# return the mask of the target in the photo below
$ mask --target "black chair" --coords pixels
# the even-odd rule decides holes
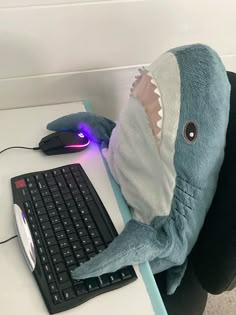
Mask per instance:
[[[166,294],[165,277],[165,272],[155,275],[155,279],[159,288],[165,306],[169,315],[199,315],[203,314],[207,301],[207,297],[208,293],[215,294],[219,294],[227,290],[232,290],[236,285],[236,73],[227,72],[231,87],[230,113],[229,122],[226,139],[225,158],[220,173],[216,193],[212,204],[196,244],[189,256],[189,263],[184,278],[174,294],[169,296]]]

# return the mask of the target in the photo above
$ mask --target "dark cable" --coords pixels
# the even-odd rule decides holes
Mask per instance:
[[[41,148],[37,147],[33,147],[33,148],[21,146],[14,146],[6,148],[1,151],[0,150],[0,154],[7,150],[12,149],[25,149],[34,150],[38,150]]]
[[[19,236],[17,235],[15,235],[11,237],[10,238],[0,242],[0,244],[2,244],[6,243],[11,240]]]

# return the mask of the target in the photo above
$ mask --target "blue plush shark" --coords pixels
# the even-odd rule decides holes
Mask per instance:
[[[162,55],[146,69],[141,70],[133,86],[128,104],[123,107],[117,123],[92,113],[77,113],[62,117],[48,124],[47,128],[54,131],[68,129],[84,131],[89,137],[106,147],[103,151],[110,170],[131,210],[132,218],[126,225],[121,234],[101,253],[73,271],[73,277],[77,280],[115,271],[124,266],[149,261],[154,274],[167,270],[167,282],[168,294],[172,294],[180,282],[185,270],[188,256],[196,241],[215,192],[219,173],[224,156],[225,138],[228,121],[230,97],[230,88],[225,69],[217,53],[208,46],[197,44],[175,48]]]

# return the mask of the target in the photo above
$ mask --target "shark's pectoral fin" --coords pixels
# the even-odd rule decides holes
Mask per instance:
[[[149,225],[138,222],[134,220],[130,220],[127,224],[121,234],[111,243],[107,249],[79,267],[75,269],[72,273],[73,278],[78,280],[81,279],[98,276],[105,273],[113,272],[125,266],[130,265],[137,264],[154,259],[158,254],[161,249],[158,245],[157,234],[155,230]]]

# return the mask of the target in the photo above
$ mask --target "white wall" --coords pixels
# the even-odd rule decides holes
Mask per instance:
[[[234,0],[200,0],[196,1],[178,0],[122,0],[93,1],[87,0],[0,0],[0,108],[11,108],[67,102],[89,98],[95,111],[116,119],[121,106],[126,102],[130,85],[136,72],[137,66],[149,63],[159,55],[172,47],[198,42],[206,43],[214,48],[220,55],[227,69],[236,71],[236,42],[235,37],[236,21],[235,17],[236,9],[236,4]]]

